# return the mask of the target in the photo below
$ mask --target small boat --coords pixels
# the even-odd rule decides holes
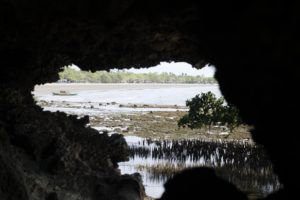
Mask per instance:
[[[78,94],[76,93],[71,93],[67,91],[62,90],[58,92],[54,92],[51,94],[55,95],[64,96],[73,96]]]

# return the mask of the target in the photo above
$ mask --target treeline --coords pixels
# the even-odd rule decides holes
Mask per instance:
[[[97,71],[93,73],[88,71],[77,71],[73,69],[69,68],[64,68],[66,69],[58,74],[60,78],[59,82],[80,83],[192,83],[198,83],[207,84],[216,83],[215,79],[211,77],[195,76],[189,76],[186,74],[176,75],[172,73],[148,73],[138,74],[127,72],[118,71],[118,72]]]

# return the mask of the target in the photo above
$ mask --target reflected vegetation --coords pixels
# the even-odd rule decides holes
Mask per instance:
[[[142,171],[146,172],[147,180],[158,183],[161,182],[165,182],[168,178],[172,177],[175,173],[187,168],[202,166],[213,167],[216,171],[217,175],[233,183],[240,189],[250,194],[256,194],[264,196],[280,188],[280,184],[277,177],[273,172],[273,168],[261,146],[252,143],[239,141],[215,141],[193,140],[159,140],[145,139],[130,146],[130,155],[131,159],[146,160],[152,160],[152,162],[145,163],[141,162],[135,166],[135,170],[142,172]]]

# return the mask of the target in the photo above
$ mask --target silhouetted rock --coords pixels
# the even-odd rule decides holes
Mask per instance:
[[[216,176],[213,169],[205,168],[193,168],[191,169],[185,170],[179,173],[169,180],[167,182],[165,185],[165,191],[160,200],[166,200],[199,199],[225,199],[240,200],[247,199],[246,195],[240,191],[233,185]]]
[[[49,193],[46,197],[45,200],[58,200],[57,194],[54,192]]]
[[[117,187],[118,193],[120,197],[120,200],[143,200],[145,195],[145,191],[144,187],[142,183],[141,175],[137,173],[136,173],[132,175],[123,175]]]
[[[97,199],[106,200],[143,200],[145,196],[145,192],[140,175],[140,174],[136,173],[131,175],[126,174],[119,177],[114,178],[116,179],[111,179],[107,178],[100,181],[96,184],[93,190],[92,196],[92,200],[99,200]]]

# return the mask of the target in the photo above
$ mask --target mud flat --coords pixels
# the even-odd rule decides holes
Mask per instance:
[[[150,112],[136,113],[116,113],[106,116],[99,117],[95,116],[90,117],[90,123],[91,127],[94,127],[100,131],[105,131],[118,133],[122,134],[126,136],[137,136],[145,138],[160,139],[186,139],[219,140],[219,139],[226,140],[243,140],[251,142],[252,141],[248,126],[243,125],[237,128],[231,133],[224,128],[220,127],[212,127],[210,131],[202,129],[179,128],[177,124],[178,120],[187,112],[183,111],[177,111],[173,112],[167,111],[158,111],[154,112]]]
[[[104,103],[86,102],[46,101],[41,100],[36,103],[46,110],[53,111],[61,111],[73,115],[77,115],[80,117],[88,115],[90,119],[90,126],[96,129],[100,132],[116,133],[125,135],[126,136],[137,136],[145,138],[160,139],[184,139],[219,140],[219,139],[231,141],[240,140],[252,142],[250,131],[250,127],[243,125],[236,128],[233,132],[229,132],[226,127],[218,126],[212,126],[209,131],[204,128],[200,129],[180,128],[178,127],[177,123],[180,118],[187,113],[188,109],[184,106],[172,105],[140,104],[119,104],[115,102]]]

